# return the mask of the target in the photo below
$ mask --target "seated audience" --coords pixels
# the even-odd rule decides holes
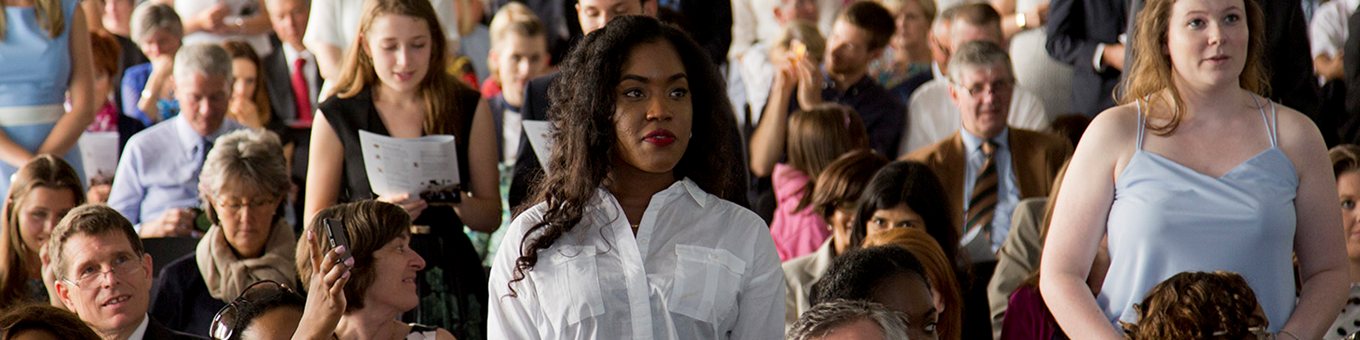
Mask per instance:
[[[132,224],[113,209],[100,205],[83,205],[71,211],[54,229],[46,246],[54,267],[55,290],[63,305],[71,309],[92,329],[104,339],[121,340],[134,339],[197,339],[198,337],[171,330],[147,315],[152,276],[152,258],[145,250]]]
[[[0,256],[0,309],[6,309],[29,302],[42,303],[58,301],[52,291],[51,269],[41,257],[42,250],[50,236],[53,228],[72,208],[84,203],[80,180],[75,170],[59,158],[49,155],[39,155],[22,167],[15,175],[6,197],[4,207],[0,214]]]
[[[1241,275],[1224,271],[1210,272],[1184,272],[1173,276],[1153,287],[1139,305],[1138,320],[1136,324],[1120,321],[1127,338],[1136,340],[1147,339],[1256,339],[1267,338],[1266,328],[1268,320],[1252,289]],[[1288,333],[1273,337],[1279,340]]]
[[[824,59],[825,74],[809,58],[795,57],[796,61],[776,74],[770,97],[758,126],[751,136],[750,155],[750,171],[758,177],[770,176],[775,164],[783,158],[788,129],[788,118],[791,113],[803,108],[811,108],[824,102],[833,102],[846,105],[858,112],[867,130],[869,145],[880,154],[894,156],[898,154],[898,144],[905,124],[903,104],[894,101],[867,71],[869,62],[880,57],[895,27],[891,14],[876,2],[854,2],[838,15],[833,29],[828,36]]]
[[[844,300],[838,299],[817,305],[810,309],[792,326],[786,339],[793,340],[865,339],[908,339],[905,317],[900,313],[889,309],[881,304],[866,301]]]
[[[802,313],[810,308],[809,295],[811,286],[824,275],[833,258],[850,250],[850,236],[854,221],[856,202],[872,176],[887,163],[887,159],[867,149],[862,149],[847,153],[828,165],[816,179],[816,188],[813,192],[811,208],[830,230],[830,237],[814,252],[782,263],[787,293],[785,303],[785,327],[792,327]]]
[[[1332,148],[1329,153],[1335,175],[1345,234],[1347,255],[1350,272],[1350,287],[1346,304],[1340,314],[1327,330],[1323,337],[1328,340],[1341,339],[1360,333],[1360,234],[1360,228],[1360,211],[1356,204],[1360,199],[1360,146],[1344,144]]]
[[[237,122],[225,119],[232,83],[231,61],[224,49],[216,45],[190,45],[180,50],[175,59],[174,67],[175,96],[184,108],[182,114],[147,129],[131,138],[119,161],[108,204],[136,225],[136,229],[144,237],[188,236],[194,231],[195,207],[200,207],[198,178],[204,159],[216,138],[241,126]]]
[[[209,333],[213,339],[238,340],[284,339],[284,335],[294,334],[304,314],[305,299],[282,283],[266,280],[256,282],[245,288],[238,297],[234,298],[231,303],[223,307],[214,317]]]
[[[938,8],[934,0],[887,0],[881,2],[893,15],[896,27],[883,56],[871,66],[871,74],[900,104],[909,104],[911,95],[920,86],[933,78],[932,61],[932,52],[928,43],[928,36],[937,14]],[[899,152],[906,152],[910,150],[899,149]]]
[[[1047,195],[1057,172],[1072,152],[1072,146],[1061,138],[1047,134],[1009,126],[1007,118],[1014,81],[1010,60],[1006,51],[997,45],[986,41],[974,41],[962,45],[952,56],[949,69],[950,97],[959,109],[962,124],[953,135],[932,145],[912,152],[903,158],[925,163],[939,176],[946,193],[946,212],[951,216],[960,216],[965,218],[954,225],[961,236],[959,246],[967,253],[975,279],[967,284],[965,317],[966,330],[972,330],[990,325],[986,287],[995,267],[997,251],[1009,232],[1013,212],[1018,201],[1024,198]]]
[[[938,314],[936,330],[941,339],[960,339],[962,330],[961,318],[963,306],[963,301],[959,291],[961,287],[956,276],[954,263],[945,254],[939,243],[922,229],[900,228],[885,231],[866,238],[862,247],[891,246],[901,247],[909,251],[922,262],[926,279],[930,282],[934,305]]]
[[[303,33],[307,30],[311,0],[265,0],[273,31],[279,42],[273,53],[261,54],[263,81],[269,97],[269,101],[273,103],[274,119],[280,119],[291,127],[305,129],[309,127],[317,105],[321,82],[316,58],[303,43]],[[290,136],[282,135],[286,145]]]
[[[738,69],[732,72],[740,72],[739,84],[729,80],[730,86],[740,86],[741,95],[732,98],[737,109],[748,110],[750,112],[739,112],[738,116],[739,122],[743,123],[743,131],[749,131],[757,125],[761,118],[770,95],[776,74],[781,70],[791,68],[793,63],[803,58],[810,58],[813,65],[821,65],[826,51],[826,39],[814,22],[802,19],[792,19],[782,24],[783,30],[775,39],[758,45],[746,52],[737,65]],[[786,5],[805,0],[782,0]],[[794,46],[802,44],[801,52],[795,52]],[[736,92],[729,89],[729,93]]]
[[[91,47],[93,59],[96,109],[92,122],[84,132],[108,132],[117,133],[119,155],[129,138],[146,127],[139,120],[122,114],[121,106],[117,104],[118,93],[116,92],[122,72],[118,64],[121,48],[113,36],[107,33],[91,34]],[[96,172],[96,175],[86,179],[88,187],[86,194],[87,200],[93,203],[106,203],[114,174],[111,168],[108,172]]]
[[[245,127],[259,129],[269,128],[277,134],[282,132],[283,126],[275,119],[265,85],[267,79],[264,75],[265,70],[261,66],[261,59],[254,49],[249,44],[239,41],[231,40],[221,44],[231,60],[232,68],[232,89],[228,104],[227,117],[239,123]]]
[[[344,312],[330,329],[321,329],[312,334],[332,334],[340,339],[374,338],[383,339],[454,339],[453,334],[442,328],[398,321],[401,314],[413,310],[422,303],[416,284],[417,273],[425,268],[425,260],[411,248],[411,217],[400,206],[378,201],[366,200],[353,203],[340,204],[320,211],[316,214],[310,228],[323,228],[323,220],[342,225],[350,244],[344,252],[352,255],[347,280],[343,287],[343,298],[337,307]],[[297,273],[305,273],[300,278],[302,282],[313,282],[315,264],[311,256],[331,250],[322,236],[309,236],[308,241],[298,243],[296,257]],[[325,290],[312,290],[308,295],[326,295]],[[335,280],[330,271],[323,280]],[[299,331],[310,329],[299,325]],[[326,259],[335,259],[331,253]]]
[[[986,41],[1005,47],[1007,43],[1000,26],[1000,16],[991,5],[980,3],[971,3],[948,9],[944,12],[934,28],[935,42],[938,46],[933,51],[940,74],[930,81],[920,86],[911,96],[908,109],[907,129],[901,141],[901,155],[916,151],[948,138],[961,126],[960,112],[966,107],[955,102],[953,94],[957,86],[956,81],[946,77],[952,70],[952,57],[960,51],[964,44],[975,41]],[[993,104],[1004,101],[1007,105],[999,110],[1008,114],[1001,120],[1017,127],[1038,131],[1048,128],[1050,119],[1041,99],[1027,90],[1016,86],[1013,69],[1006,76],[1009,82],[998,86]],[[1006,67],[1012,68],[1011,60],[1007,58]],[[968,105],[980,105],[983,103],[971,103]]]
[[[896,312],[903,314],[908,326],[908,338],[932,340],[938,338],[936,327],[939,312],[934,306],[930,283],[925,275],[921,262],[908,250],[895,246],[879,246],[854,250],[836,258],[825,276],[813,286],[811,300],[814,306],[822,303],[840,299],[879,303]]]
[[[778,200],[773,220],[770,225],[770,232],[781,259],[785,261],[811,253],[824,243],[830,235],[826,222],[811,207],[815,186],[814,181],[829,164],[846,152],[868,148],[867,138],[858,114],[848,107],[837,104],[820,104],[805,110],[795,112],[789,117],[787,139],[787,162],[776,163],[772,179],[774,195]]]
[[[175,58],[180,47],[184,32],[181,19],[171,6],[156,2],[149,2],[139,5],[133,13],[131,35],[138,47],[149,61],[126,68],[121,82],[122,114],[139,120],[146,126],[151,126],[173,116],[176,112],[162,112],[162,106],[168,111],[174,106],[168,105],[173,99],[175,86],[172,77]]]
[[[71,340],[100,340],[100,337],[75,315],[68,311],[47,304],[27,304],[19,306],[7,306],[0,316],[0,339],[48,339]]]
[[[242,129],[220,137],[204,162],[198,182],[204,212],[212,224],[198,244],[195,252],[173,260],[161,270],[151,307],[151,315],[171,329],[207,336],[214,314],[256,281],[296,282],[293,261],[296,242],[292,227],[278,214],[289,184],[282,149],[276,136],[266,131],[254,129]]]

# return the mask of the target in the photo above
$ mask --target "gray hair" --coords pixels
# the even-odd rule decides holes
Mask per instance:
[[[905,316],[880,304],[868,301],[837,299],[818,304],[802,314],[798,320],[790,329],[786,339],[793,340],[805,340],[823,337],[830,334],[834,330],[858,320],[867,319],[877,324],[882,331],[884,339],[907,339],[907,320]]]
[[[172,6],[166,4],[151,2],[146,2],[136,7],[131,17],[130,28],[130,36],[134,41],[139,43],[146,36],[156,31],[163,30],[181,37],[183,36],[183,29],[182,20]]]
[[[229,89],[232,78],[232,59],[224,48],[215,44],[193,44],[181,48],[177,53],[174,60],[174,78],[178,81],[183,77],[199,74],[209,77],[220,77],[225,80]]]
[[[261,129],[241,129],[219,137],[205,159],[199,178],[200,195],[204,197],[204,209],[216,223],[216,214],[207,198],[214,196],[224,188],[233,186],[262,194],[278,197],[282,197],[291,185],[280,139],[274,133]]]
[[[948,75],[950,83],[959,84],[964,72],[978,67],[1003,66],[1010,77],[1014,78],[1014,72],[1008,52],[1003,48],[995,43],[987,41],[971,41],[964,44],[954,51],[949,61]]]

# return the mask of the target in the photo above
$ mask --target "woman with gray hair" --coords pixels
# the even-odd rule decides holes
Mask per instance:
[[[174,58],[180,47],[184,31],[181,19],[170,5],[148,2],[137,7],[132,14],[130,36],[149,61],[126,69],[121,82],[122,110],[123,114],[137,119],[148,127],[165,119],[158,106],[161,102],[170,100],[173,87],[172,77]]]
[[[787,339],[792,340],[804,340],[842,338],[908,339],[906,321],[903,315],[878,303],[858,300],[837,299],[816,305],[802,315],[790,330]]]
[[[160,274],[157,291],[153,296],[150,315],[171,329],[206,336],[215,313],[253,283],[264,279],[287,284],[298,282],[293,261],[296,242],[293,229],[279,217],[280,202],[289,184],[281,144],[276,136],[264,130],[244,129],[228,134],[218,139],[206,158],[199,178],[199,190],[206,220],[198,223],[212,223],[194,253],[176,260],[165,267]]]

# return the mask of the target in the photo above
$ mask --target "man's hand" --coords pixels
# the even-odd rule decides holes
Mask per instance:
[[[158,219],[145,223],[141,224],[140,236],[144,238],[171,237],[190,236],[193,229],[193,225],[196,215],[192,210],[184,208],[174,208],[165,211]]]
[[[822,102],[821,93],[823,85],[823,79],[815,64],[804,58],[794,64],[795,73],[798,80],[797,89],[797,99],[799,104],[802,109],[808,109]]]

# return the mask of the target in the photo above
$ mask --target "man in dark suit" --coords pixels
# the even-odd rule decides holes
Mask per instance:
[[[284,136],[279,136],[284,144],[294,144],[291,160],[290,178],[297,188],[297,195],[293,204],[295,211],[303,211],[306,172],[309,148],[311,120],[320,102],[318,96],[322,80],[316,58],[303,44],[302,39],[307,27],[310,10],[310,0],[266,0],[265,4],[270,17],[274,35],[271,39],[274,52],[262,59],[266,79],[265,84],[274,114],[272,121],[285,123],[288,127]],[[304,225],[299,214],[293,225]]]
[[[939,142],[907,154],[904,159],[925,163],[938,176],[947,196],[950,215],[960,220],[960,248],[968,253],[975,281],[968,284],[965,293],[964,338],[991,337],[986,288],[996,264],[996,253],[1010,231],[1011,217],[1020,199],[1047,195],[1060,168],[1074,150],[1065,139],[1043,133],[1007,126],[1011,94],[1016,86],[1010,59],[1005,49],[993,42],[975,41],[966,43],[953,53],[949,63],[950,97],[960,111],[962,127],[960,131]]]
[[[1072,92],[1072,110],[1091,117],[1116,104],[1112,94],[1125,66],[1125,42],[1121,37],[1125,32],[1129,7],[1125,0],[1051,0],[1049,10],[1048,22],[1045,28],[1047,35],[1046,49],[1050,56],[1073,67]]]
[[[1344,106],[1344,116],[1338,119],[1343,133],[1341,140],[1346,143],[1360,143],[1360,10],[1348,17],[1348,37],[1343,51],[1344,82],[1346,86]]]
[[[47,244],[47,253],[51,258],[54,294],[83,321],[104,339],[129,340],[154,339],[200,339],[194,336],[170,330],[147,315],[152,283],[152,257],[147,254],[139,237],[129,221],[108,206],[86,205],[71,211],[52,232]]]

